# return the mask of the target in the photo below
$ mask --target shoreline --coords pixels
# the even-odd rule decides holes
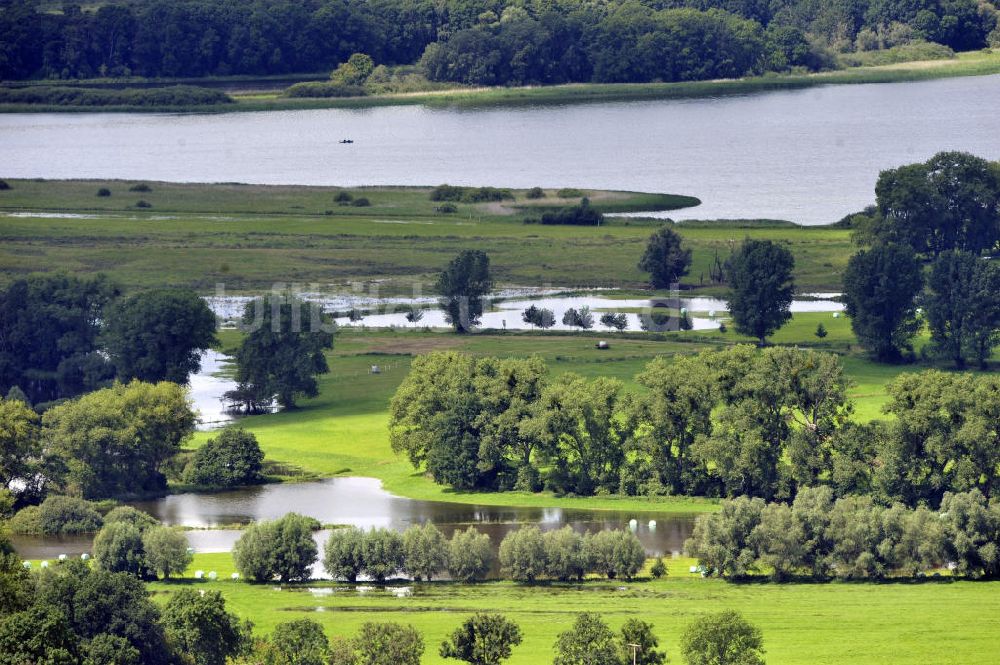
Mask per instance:
[[[0,104],[0,113],[165,113],[228,113],[297,110],[372,108],[390,106],[424,105],[431,107],[482,107],[686,99],[804,89],[827,85],[848,85],[910,82],[972,76],[1000,75],[1000,51],[959,53],[954,59],[916,61],[887,65],[855,67],[833,71],[805,74],[773,74],[741,79],[661,83],[579,83],[545,86],[474,88],[454,88],[446,90],[340,98],[289,98],[274,94],[233,95],[234,103],[197,106],[71,106],[40,104]],[[84,82],[74,82],[75,87],[84,87]]]

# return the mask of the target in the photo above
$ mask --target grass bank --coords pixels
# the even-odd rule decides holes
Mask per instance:
[[[434,106],[482,106],[579,103],[638,100],[674,99],[748,94],[778,90],[799,89],[822,85],[889,83],[967,76],[1000,74],[1000,52],[985,50],[958,54],[955,58],[926,60],[873,66],[863,66],[809,74],[771,74],[743,79],[665,83],[607,84],[587,83],[545,86],[470,88],[460,87],[444,90],[343,98],[289,98],[280,93],[255,91],[234,94],[237,103],[212,106],[186,106],[139,107],[126,105],[102,107],[101,111],[125,111],[224,112],[366,107],[423,104]],[[0,104],[0,112],[32,112],[87,111],[87,107],[52,104]]]
[[[735,584],[688,574],[690,559],[668,560],[668,578],[630,582],[592,580],[581,584],[519,585],[504,581],[471,585],[436,583],[409,586],[409,593],[371,587],[366,592],[349,585],[325,582],[286,586],[256,585],[227,579],[234,568],[229,554],[199,554],[183,579],[151,584],[156,602],[163,603],[180,588],[216,589],[225,596],[228,609],[255,622],[255,630],[266,635],[279,623],[305,617],[322,623],[328,636],[351,636],[366,621],[395,621],[412,625],[422,633],[427,647],[422,663],[447,663],[437,655],[438,645],[470,614],[476,611],[500,611],[520,625],[524,642],[514,650],[509,665],[525,665],[551,661],[556,635],[569,628],[580,610],[599,612],[615,631],[630,617],[649,621],[672,662],[680,662],[679,642],[685,626],[707,613],[736,608],[762,629],[768,664],[775,665],[872,665],[890,663],[897,665],[992,665],[996,658],[996,636],[1000,630],[1000,582],[975,582],[944,579],[919,583]],[[194,581],[193,570],[217,571],[220,581]]]

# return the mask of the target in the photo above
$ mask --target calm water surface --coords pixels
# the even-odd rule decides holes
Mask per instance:
[[[965,150],[1000,160],[1000,75],[908,83],[838,86],[703,99],[481,109],[429,108],[413,106],[352,110],[317,110],[195,115],[149,114],[0,114],[0,177],[157,179],[166,181],[362,185],[432,185],[442,183],[511,186],[575,186],[693,194],[705,201],[701,207],[670,214],[675,218],[779,218],[806,224],[829,223],[870,203],[879,170],[927,158],[939,150]],[[336,143],[344,137],[355,139],[351,146]]]
[[[383,490],[378,479],[347,477],[304,483],[267,485],[211,494],[180,494],[132,505],[150,513],[165,524],[199,528],[186,532],[190,545],[200,552],[229,551],[241,534],[240,530],[211,528],[254,520],[274,519],[292,511],[313,517],[325,524],[350,525],[365,528],[382,527],[403,530],[412,525],[432,521],[449,537],[454,531],[474,525],[482,532],[488,533],[497,547],[506,533],[522,524],[536,524],[544,530],[555,529],[568,524],[581,533],[609,529],[628,528],[629,520],[635,517],[640,523],[635,532],[651,555],[667,555],[680,551],[694,524],[694,515],[546,508],[515,508],[414,500],[395,496]],[[61,554],[76,555],[90,550],[92,538],[88,536],[56,537],[14,536],[14,545],[23,558],[54,558]],[[329,532],[320,530],[315,536],[320,549]],[[317,567],[314,573],[319,577],[323,572]]]

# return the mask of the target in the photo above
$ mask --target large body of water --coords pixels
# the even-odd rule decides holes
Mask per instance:
[[[703,206],[669,214],[676,219],[775,218],[806,224],[829,223],[872,202],[879,170],[924,159],[941,150],[963,150],[1000,160],[1000,75],[905,83],[837,86],[701,99],[469,109],[409,106],[351,110],[316,110],[229,114],[0,114],[0,177],[119,178],[176,181],[335,185],[433,185],[442,183],[509,186],[571,186],[693,194],[703,200]],[[337,144],[344,137],[355,139],[352,145]]]

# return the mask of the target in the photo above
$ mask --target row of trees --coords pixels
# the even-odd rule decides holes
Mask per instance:
[[[669,4],[627,1],[584,5],[570,1],[513,3],[502,0],[378,0],[374,2],[319,0],[189,1],[149,0],[139,3],[107,3],[92,11],[68,4],[61,13],[43,11],[28,0],[7,0],[0,8],[0,78],[125,76],[176,77],[240,74],[268,74],[328,70],[360,51],[385,64],[412,64],[422,57],[429,76],[472,83],[542,83],[595,80],[606,81],[674,80],[731,76],[796,66],[815,68],[829,61],[816,41],[844,50],[902,44],[917,39],[936,41],[959,50],[982,48],[996,25],[996,5],[968,0],[930,0],[918,3],[886,3],[873,0],[818,5],[807,0],[782,0],[767,3],[724,0],[686,0]]]
[[[638,394],[626,391],[620,381],[604,378],[589,379],[569,373],[551,379],[542,359],[476,358],[449,351],[418,357],[390,403],[390,438],[393,448],[440,483],[463,489],[547,489],[561,493],[588,494],[596,493],[792,497],[800,486],[830,485],[838,496],[857,494],[876,496],[879,501],[937,505],[946,493],[977,489],[988,497],[997,493],[1000,450],[994,425],[1000,409],[1000,384],[997,377],[929,371],[903,374],[888,384],[887,419],[862,424],[852,421],[847,381],[837,355],[775,346],[761,350],[745,345],[724,350],[651,361],[635,379],[644,389]]]
[[[688,554],[697,558],[706,573],[737,579],[755,574],[766,574],[779,581],[795,576],[822,579],[831,577],[883,579],[892,575],[918,576],[946,565],[958,574],[973,577],[997,578],[1000,574],[1000,502],[987,500],[977,490],[946,495],[938,512],[922,507],[911,509],[899,504],[881,506],[868,497],[851,496],[834,500],[830,487],[803,489],[791,504],[767,503],[758,498],[741,497],[724,502],[719,513],[700,516],[685,548]]]
[[[435,525],[430,522],[410,527],[402,533],[390,529],[378,528],[367,531],[353,527],[333,530],[326,541],[322,563],[324,569],[331,577],[353,583],[363,576],[377,583],[399,575],[405,575],[417,581],[431,580],[445,572],[455,581],[470,582],[486,579],[495,564],[495,558],[490,538],[473,527],[455,532],[449,541]],[[630,579],[642,569],[646,559],[644,548],[632,532],[609,530],[583,536],[568,527],[543,533],[536,527],[523,527],[506,535],[499,547],[500,573],[505,578],[529,583],[548,578],[562,581],[579,580],[589,573],[598,573],[612,579],[619,577]],[[257,523],[247,528],[234,548],[234,563],[245,578],[260,582],[278,580],[284,582],[304,581],[311,578],[318,551],[311,532],[320,526],[313,519],[290,513],[276,520]]]
[[[926,322],[930,329],[934,352],[962,367],[971,359],[984,367],[1000,340],[1000,265],[983,257],[1000,249],[1000,166],[966,153],[943,152],[924,162],[881,172],[876,188],[877,206],[847,219],[855,229],[854,238],[865,247],[851,258],[844,275],[844,299],[853,330],[863,345],[880,361],[896,361],[912,353],[912,339]]]
[[[0,295],[0,395],[11,392],[43,410],[46,403],[74,396],[109,383],[111,379],[187,383],[189,374],[198,370],[201,353],[215,342],[216,318],[204,301],[192,291],[177,289],[156,289],[122,297],[118,288],[104,277],[79,278],[63,274],[33,276],[13,281]]]

